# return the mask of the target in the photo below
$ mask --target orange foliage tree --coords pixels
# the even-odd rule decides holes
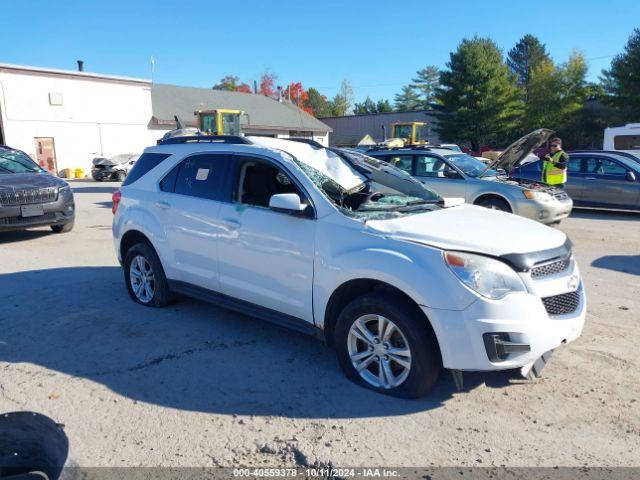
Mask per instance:
[[[289,100],[294,104],[309,114],[314,115],[314,112],[309,100],[309,96],[306,90],[302,86],[301,82],[295,82],[288,85],[284,92],[284,97]]]

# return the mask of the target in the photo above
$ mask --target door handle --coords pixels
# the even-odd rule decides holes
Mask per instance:
[[[170,204],[168,202],[164,201],[158,201],[154,203],[157,208],[163,209],[165,210],[170,208]]]
[[[223,221],[229,228],[234,230],[239,229],[241,225],[239,221],[238,221],[234,219],[227,218],[223,219]]]

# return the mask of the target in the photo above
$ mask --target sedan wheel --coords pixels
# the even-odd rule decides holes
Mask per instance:
[[[133,292],[139,301],[146,304],[150,302],[154,296],[156,286],[156,282],[153,270],[150,264],[145,257],[139,255],[134,257],[130,265],[130,281]]]
[[[368,314],[358,318],[353,322],[348,335],[348,353],[354,368],[367,383],[376,388],[389,389],[399,386],[407,379],[411,369],[411,351],[406,337],[397,325],[386,317],[379,315]]]

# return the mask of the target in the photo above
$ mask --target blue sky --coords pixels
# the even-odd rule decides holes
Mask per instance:
[[[239,0],[233,2],[142,0],[83,1],[65,0],[60,2],[23,0],[2,2],[3,25],[0,31],[0,62],[75,70],[75,59],[84,59],[87,71],[119,75],[151,78],[150,57],[156,58],[155,81],[193,86],[210,87],[226,74],[233,74],[250,83],[266,68],[278,75],[278,84],[301,81],[305,87],[314,86],[329,97],[335,94],[343,78],[350,80],[359,101],[369,94],[374,100],[393,97],[418,69],[430,63],[442,68],[462,38],[476,35],[491,36],[506,53],[524,33],[533,33],[544,42],[556,62],[563,62],[574,48],[582,50],[590,64],[589,79],[596,79],[602,68],[608,68],[612,55],[620,53],[634,27],[640,27],[640,0],[598,1],[591,0],[519,1],[362,1],[266,2]]]

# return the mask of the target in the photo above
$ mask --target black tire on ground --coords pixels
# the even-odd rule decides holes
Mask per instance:
[[[510,207],[506,201],[496,198],[489,198],[477,203],[477,205],[487,208],[503,211],[511,213],[512,211]]]
[[[129,294],[134,301],[145,306],[156,307],[163,307],[170,303],[173,299],[173,295],[169,288],[166,276],[158,255],[150,244],[145,242],[134,244],[125,254],[124,265],[123,271],[126,285]],[[154,289],[153,296],[150,301],[144,302],[138,298],[134,292],[131,282],[130,274],[131,262],[138,256],[142,256],[149,264],[153,272],[154,282]]]
[[[101,179],[96,177],[97,176],[92,176],[92,178],[96,181],[102,181]]]
[[[341,368],[347,377],[357,384],[381,393],[402,398],[418,398],[424,396],[433,386],[436,382],[442,369],[442,361],[436,337],[428,321],[417,307],[393,293],[376,292],[365,294],[357,298],[347,305],[339,315],[335,328],[333,342]],[[408,375],[404,381],[394,388],[383,388],[372,385],[362,378],[355,368],[349,355],[348,346],[349,331],[354,322],[361,317],[368,314],[381,315],[389,319],[399,328],[406,339],[411,353],[411,363]]]
[[[126,176],[126,172],[122,171],[118,171],[115,177],[116,181],[121,182],[122,182],[125,180]]]
[[[74,225],[74,221],[72,221],[62,225],[52,225],[50,226],[53,232],[56,233],[67,233],[71,231],[73,229]]]

